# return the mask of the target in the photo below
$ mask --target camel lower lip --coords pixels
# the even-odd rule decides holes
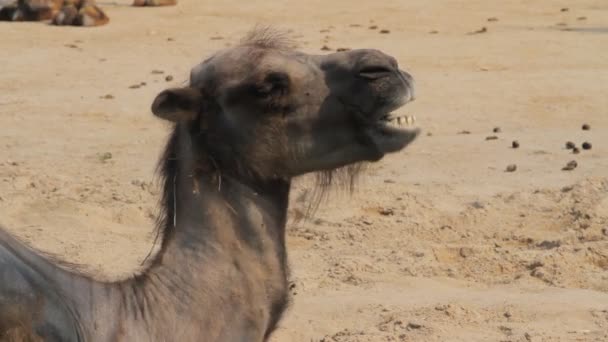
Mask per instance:
[[[381,153],[391,153],[396,152],[402,149],[414,140],[416,139],[420,132],[420,128],[398,128],[385,123],[379,123],[374,125],[367,130],[369,136]]]

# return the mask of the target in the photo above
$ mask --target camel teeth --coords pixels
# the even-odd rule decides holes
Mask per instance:
[[[400,116],[394,116],[390,118],[387,120],[391,125],[396,126],[414,126],[416,122],[416,117],[413,115],[404,115]]]
[[[416,117],[412,115],[413,116],[406,116],[406,119],[409,126],[414,125],[416,121]]]

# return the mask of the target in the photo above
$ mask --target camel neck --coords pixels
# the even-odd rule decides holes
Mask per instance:
[[[286,298],[287,274],[285,244],[285,231],[290,183],[282,180],[263,182],[254,185],[241,183],[229,177],[222,178],[221,185],[206,174],[194,179],[188,175],[176,177],[173,215],[166,220],[167,227],[161,249],[149,269],[131,282],[126,291],[156,293],[160,291],[175,299],[172,303],[173,308],[163,308],[169,312],[190,312],[189,317],[196,317],[194,310],[206,307],[213,301],[230,302],[234,298],[221,296],[234,296],[233,290],[241,296],[251,296],[252,300],[259,298],[269,298],[272,305],[268,309],[270,317],[278,317],[277,312],[282,312]],[[222,288],[228,286],[235,287],[221,295],[208,293],[208,289]],[[238,312],[224,313],[237,319]],[[138,311],[127,308],[126,312],[131,314]],[[142,291],[134,289],[143,284]]]
[[[233,238],[241,245],[261,252],[260,240],[273,239],[283,247],[289,192],[289,182],[280,180],[248,184],[244,184],[231,177],[205,174],[197,177],[188,176],[176,178],[173,212],[166,222],[168,228],[161,254],[174,253],[180,254],[185,250],[204,254],[207,248],[217,247],[225,242],[226,234],[234,234]]]

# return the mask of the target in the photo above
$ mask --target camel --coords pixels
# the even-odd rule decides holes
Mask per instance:
[[[328,173],[362,163],[379,161],[387,154],[400,151],[416,139],[420,129],[400,124],[405,122],[392,113],[414,98],[413,78],[400,69],[395,59],[377,50],[355,50],[323,55],[311,55],[296,51],[270,30],[254,30],[238,46],[217,52],[191,70],[189,83],[184,87],[167,89],[157,95],[151,107],[153,114],[169,123],[171,133],[159,164],[162,183],[161,214],[158,222],[160,249],[140,273],[118,281],[98,281],[51,257],[32,250],[0,228],[0,341],[210,341],[233,342],[267,341],[288,305],[288,269],[285,235],[290,188],[293,178],[309,173]]]
[[[0,0],[0,21],[41,21],[50,20],[52,24],[57,25],[92,26],[98,26],[103,25],[109,22],[109,18],[96,4],[96,0]],[[175,5],[177,0],[134,0],[133,6],[162,6]]]

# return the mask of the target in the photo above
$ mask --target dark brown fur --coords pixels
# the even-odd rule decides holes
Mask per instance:
[[[43,21],[50,20],[53,25],[94,26],[100,26],[109,23],[109,18],[101,8],[97,6],[96,0],[16,0],[13,4],[0,8],[0,21]],[[135,0],[133,6],[160,6],[175,5],[177,0]]]

